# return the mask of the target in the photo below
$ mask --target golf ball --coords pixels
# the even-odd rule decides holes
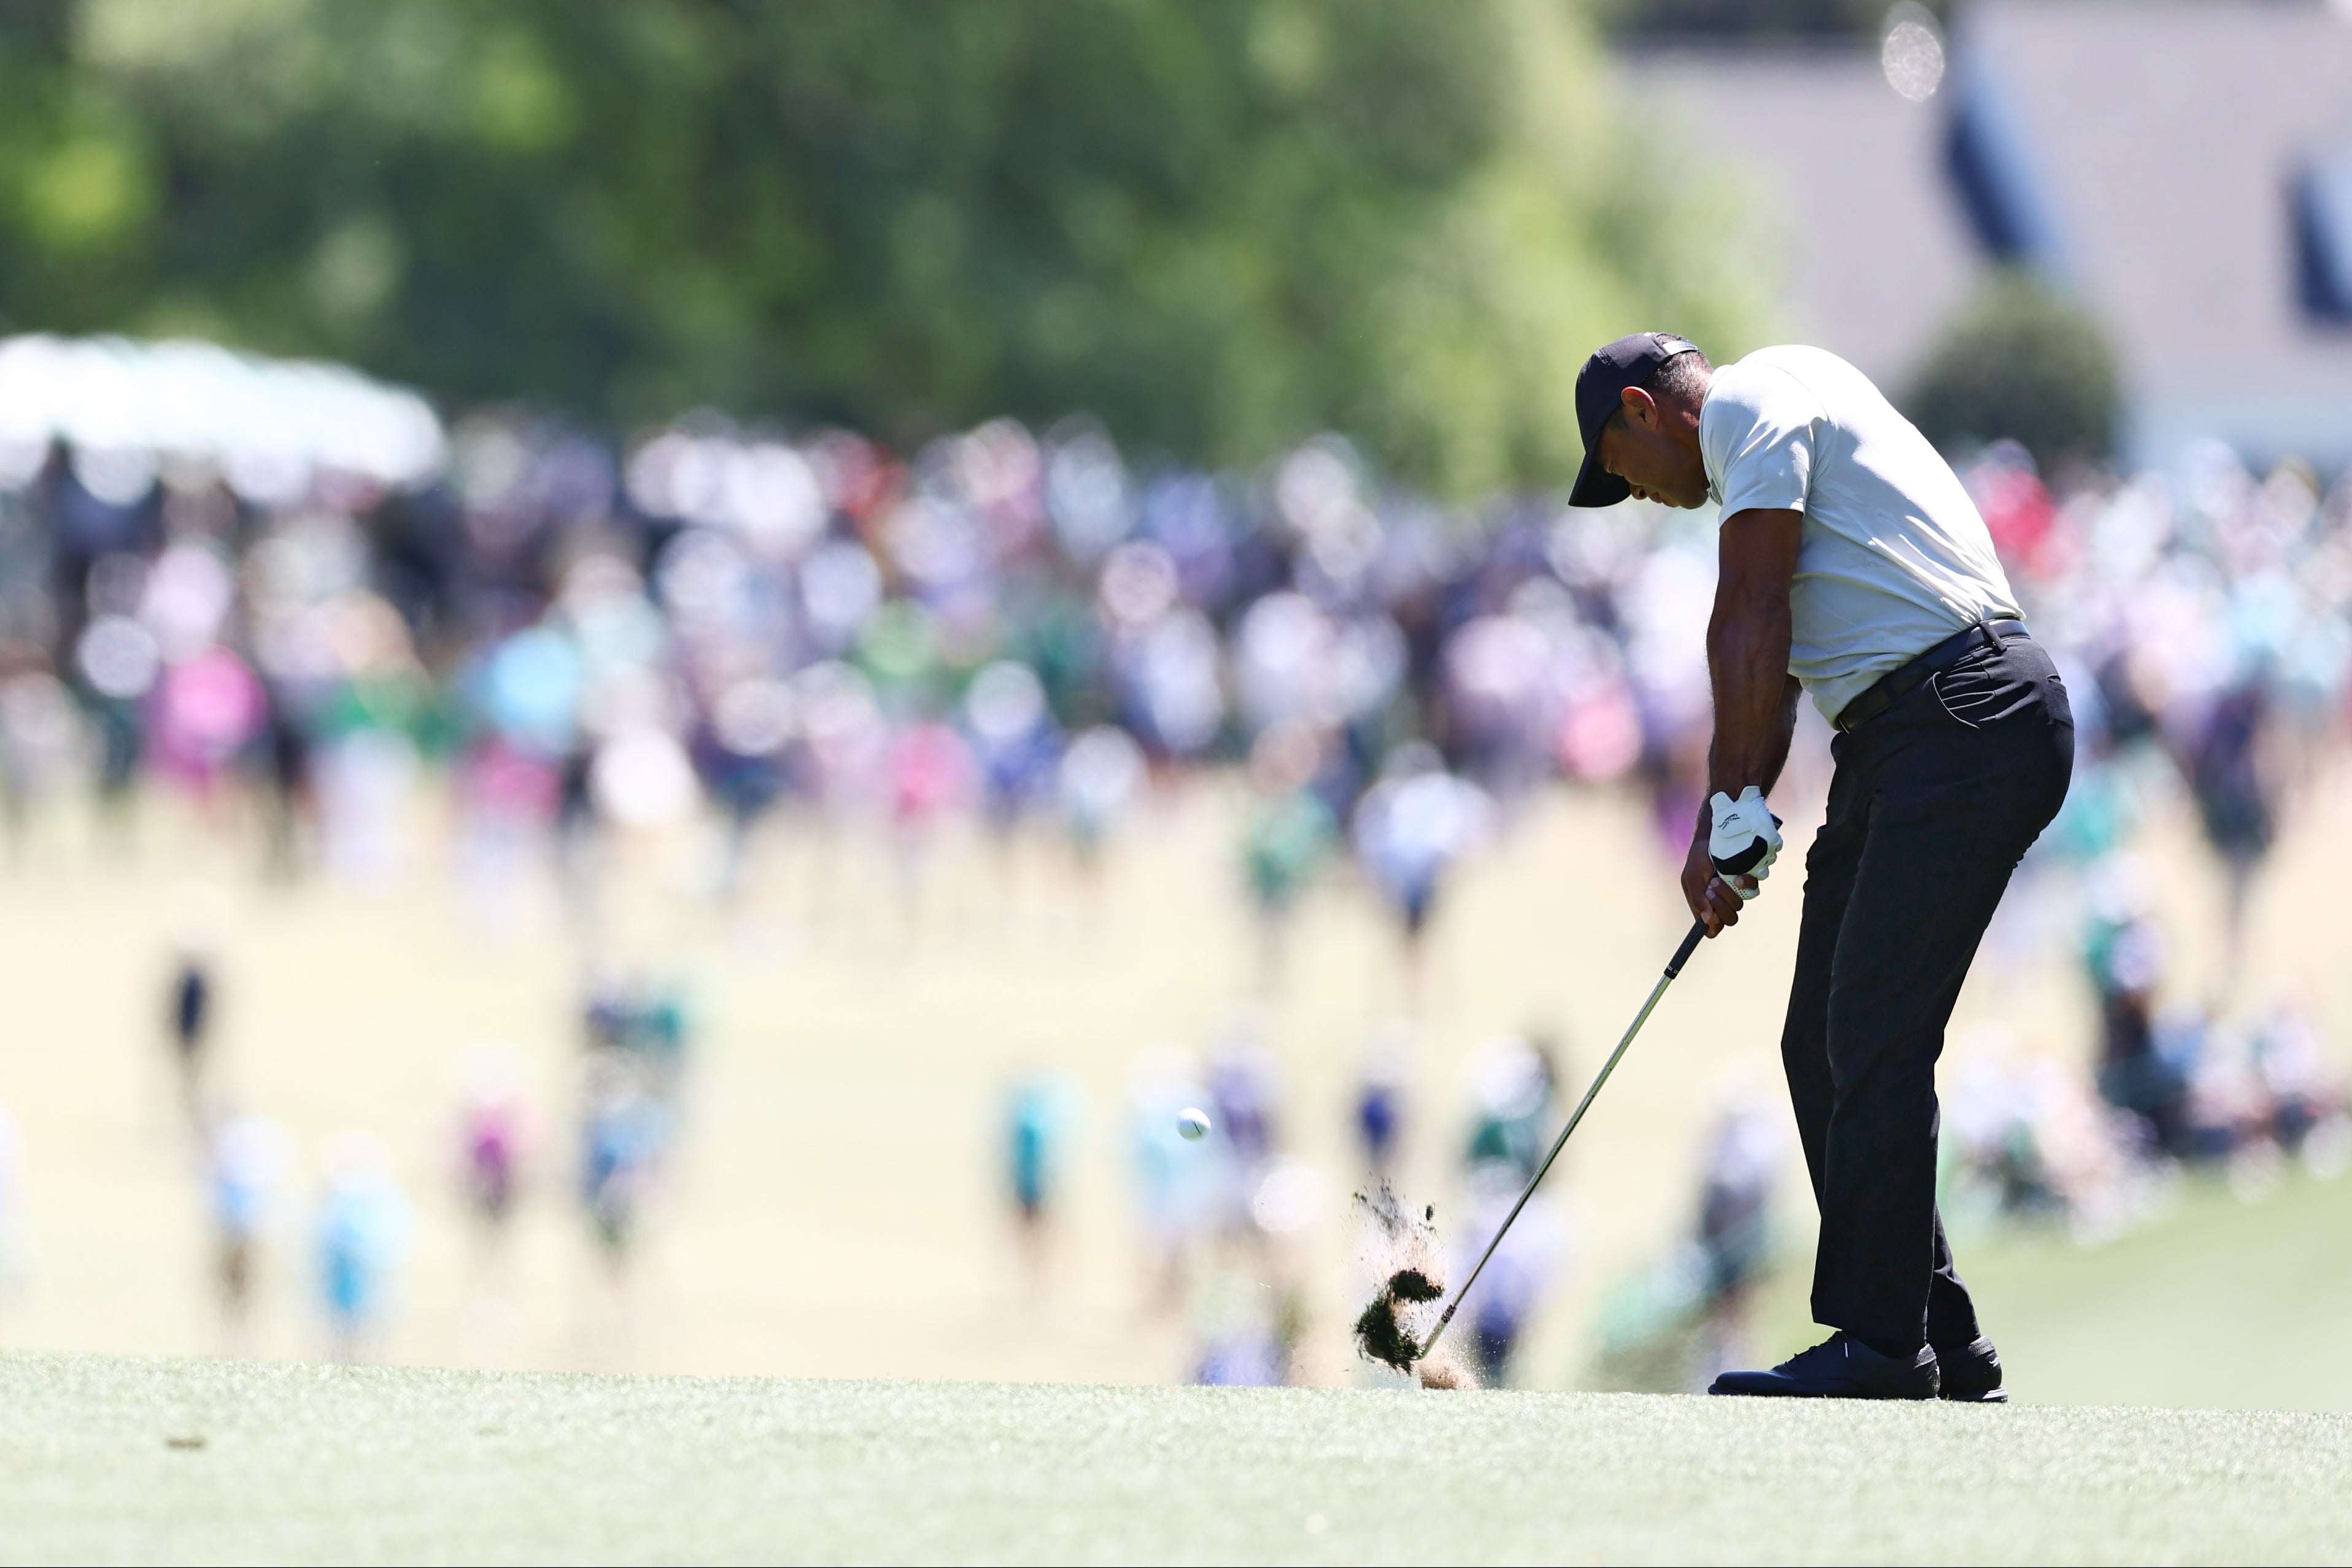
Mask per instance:
[[[1205,1135],[1210,1129],[1211,1124],[1208,1115],[1200,1109],[1188,1107],[1179,1113],[1177,1118],[1177,1130],[1183,1138],[1189,1141],[1195,1141]]]

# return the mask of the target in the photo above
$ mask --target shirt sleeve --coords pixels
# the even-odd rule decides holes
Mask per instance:
[[[1750,508],[1806,509],[1825,412],[1808,390],[1784,373],[1759,367],[1707,400],[1706,413],[1713,428],[1702,430],[1704,455],[1716,470],[1722,517]]]

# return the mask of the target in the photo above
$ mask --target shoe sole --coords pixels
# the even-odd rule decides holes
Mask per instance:
[[[1710,1386],[1706,1391],[1707,1396],[1766,1399],[1829,1400],[1838,1399],[1862,1401],[1929,1403],[1941,1396],[1929,1395],[1875,1394],[1864,1393],[1789,1393],[1726,1389]],[[2006,1401],[2006,1395],[1996,1391],[1989,1398]],[[1972,1398],[1976,1396],[1954,1396]]]
[[[2006,1389],[1997,1387],[1987,1391],[1963,1394],[1948,1393],[1938,1396],[1944,1402],[1979,1404],[2004,1404],[2010,1402]]]

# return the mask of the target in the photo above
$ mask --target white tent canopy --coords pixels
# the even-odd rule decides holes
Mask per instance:
[[[62,440],[77,452],[118,460],[152,477],[156,460],[193,460],[211,464],[247,500],[268,505],[299,499],[315,471],[335,471],[395,488],[424,483],[442,471],[447,450],[440,421],[425,399],[410,391],[383,385],[342,366],[310,361],[276,361],[198,341],[139,342],[114,337],[73,340],[36,333],[0,340],[0,481],[23,482],[33,475],[52,440]]]

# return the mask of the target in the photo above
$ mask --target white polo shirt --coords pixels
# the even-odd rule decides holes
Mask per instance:
[[[1700,440],[1710,491],[1724,517],[1748,508],[1786,508],[1804,513],[1791,595],[1792,637],[1790,668],[1828,718],[1885,674],[1979,619],[2022,618],[1979,513],[1948,465],[1860,371],[1825,350],[1801,345],[1766,348],[1714,371],[1701,411]]]

